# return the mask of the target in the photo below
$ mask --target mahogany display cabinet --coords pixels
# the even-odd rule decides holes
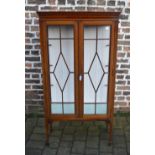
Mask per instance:
[[[109,143],[112,143],[112,123],[114,107],[115,76],[116,61],[117,41],[119,12],[92,12],[88,11],[78,12],[67,12],[62,11],[58,12],[38,12],[40,27],[40,39],[42,58],[43,81],[44,97],[45,118],[46,140],[47,144],[50,130],[50,124],[54,121],[70,120],[91,121],[96,120],[105,121],[107,125],[109,134]]]

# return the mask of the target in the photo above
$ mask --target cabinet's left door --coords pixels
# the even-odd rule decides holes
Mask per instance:
[[[77,41],[78,41],[77,27],[76,23],[71,22],[67,21],[61,22],[62,21],[56,22],[49,22],[46,26],[46,32],[47,36],[46,40],[47,44],[47,48],[48,64],[47,62],[48,67],[46,69],[48,68],[47,72],[49,87],[48,85],[49,95],[47,100],[50,102],[49,105],[49,110],[50,114],[56,117],[63,117],[64,119],[64,115],[68,117],[75,117],[78,113],[77,101],[78,97],[78,87],[76,78],[78,74],[78,48],[77,44],[78,45]]]

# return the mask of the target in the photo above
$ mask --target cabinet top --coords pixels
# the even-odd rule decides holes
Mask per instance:
[[[39,11],[37,12],[39,16],[39,18],[44,20],[44,19],[48,20],[46,19],[59,19],[57,18],[65,19],[63,18],[70,19],[91,19],[89,18],[94,19],[116,19],[114,20],[118,19],[121,12],[119,11],[104,11],[96,10],[94,11]]]

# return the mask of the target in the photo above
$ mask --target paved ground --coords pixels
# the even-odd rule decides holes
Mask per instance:
[[[26,154],[24,155],[129,155],[130,153],[130,118],[126,116],[117,116],[114,120],[113,140],[113,144],[110,146],[108,146],[108,135],[106,129],[105,122],[99,121],[82,122],[78,121],[62,122],[53,122],[53,130],[50,135],[50,145],[46,147],[45,143],[44,118],[26,118],[26,133],[25,138],[26,150],[25,148]]]

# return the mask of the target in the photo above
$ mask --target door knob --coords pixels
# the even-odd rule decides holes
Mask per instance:
[[[82,81],[83,76],[80,74],[79,77],[79,81]]]

